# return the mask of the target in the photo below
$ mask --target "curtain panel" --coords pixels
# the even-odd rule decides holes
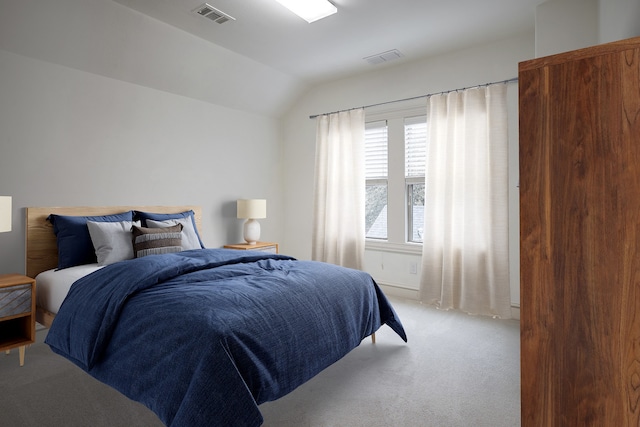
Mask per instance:
[[[365,187],[364,164],[364,143],[365,125],[363,108],[348,111],[318,116],[317,121],[314,208],[312,243],[312,259],[361,270],[364,263],[365,231]]]
[[[510,299],[508,236],[508,144],[506,95],[507,87],[504,83],[489,86],[430,96],[427,109],[428,143],[425,189],[424,235],[420,297],[423,302],[445,309],[458,309],[468,313],[511,318]]]

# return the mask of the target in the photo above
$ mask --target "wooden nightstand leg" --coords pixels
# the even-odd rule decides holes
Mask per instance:
[[[371,334],[372,345],[373,344],[377,343],[376,342],[376,340],[375,333]]]
[[[26,346],[20,346],[19,349],[19,356],[20,366],[22,367],[24,364],[25,354],[25,350]]]

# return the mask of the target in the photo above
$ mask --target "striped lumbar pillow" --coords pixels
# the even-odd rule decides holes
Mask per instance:
[[[134,226],[132,228],[133,251],[136,258],[156,254],[162,254],[182,251],[181,241],[182,237],[182,224],[178,224],[174,226],[162,228],[150,228]]]

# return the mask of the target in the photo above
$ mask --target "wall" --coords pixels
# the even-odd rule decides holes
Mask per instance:
[[[598,23],[599,27],[599,43],[604,43],[640,36],[640,2],[637,0],[599,0],[599,19]]]
[[[540,4],[536,10],[536,57],[540,57],[568,51],[598,44],[598,0],[552,0]]]
[[[387,67],[354,77],[315,87],[299,100],[284,119],[284,162],[287,166],[284,178],[284,209],[287,225],[284,229],[283,250],[299,258],[309,259],[311,255],[310,240],[299,236],[310,236],[312,227],[314,157],[315,153],[315,121],[308,119],[310,115],[417,96],[517,77],[517,63],[534,57],[534,33],[527,33],[491,44],[451,53],[416,62]],[[419,259],[419,253],[407,252],[405,248],[393,248],[387,251],[373,251],[370,247],[367,251],[367,268],[377,280],[394,286],[394,288],[386,287],[388,291],[415,298],[419,280],[419,270],[416,275],[409,272],[412,263]],[[517,85],[509,85],[510,165],[509,179],[510,215],[511,278],[512,304],[519,305],[519,235],[517,183],[518,175]],[[375,266],[385,265],[384,272]]]
[[[536,11],[536,57],[540,57],[619,40],[640,36],[640,3],[636,0],[549,0],[537,6]]]
[[[268,199],[268,218],[261,221],[264,239],[278,240],[281,233],[281,135],[279,120],[263,112],[277,110],[284,101],[271,97],[271,90],[289,92],[293,87],[285,76],[131,10],[110,0],[76,0],[0,2],[0,186],[0,195],[13,195],[13,232],[0,234],[0,274],[24,271],[24,208],[28,206],[66,206],[143,204],[154,205],[197,204],[203,207],[204,222],[202,236],[206,245],[214,247],[241,240],[242,221],[235,218],[235,199],[259,197]],[[211,81],[225,82],[225,91],[206,90]],[[255,89],[254,97],[243,95]],[[263,85],[272,89],[254,88]]]

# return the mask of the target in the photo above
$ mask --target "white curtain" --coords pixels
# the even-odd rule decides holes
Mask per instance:
[[[495,84],[489,86],[431,96],[428,103],[427,115],[428,137],[427,165],[425,179],[425,220],[420,293],[422,301],[446,309],[459,309],[468,313],[511,318],[508,243],[508,135],[507,131],[506,84]]]
[[[365,125],[363,108],[348,111],[319,116],[317,120],[314,206],[314,216],[312,242],[312,259],[357,269],[363,269],[365,237],[365,187],[364,164],[364,133]]]

